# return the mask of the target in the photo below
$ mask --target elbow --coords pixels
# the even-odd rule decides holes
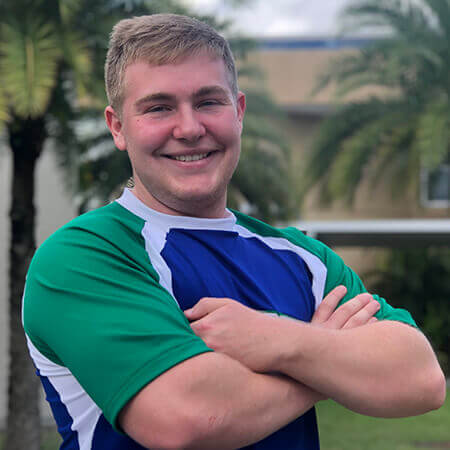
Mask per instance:
[[[424,389],[426,402],[429,411],[438,409],[444,404],[446,397],[446,380],[444,375],[439,366],[434,371],[434,373],[430,375],[427,381],[426,385]]]
[[[166,420],[163,418],[142,428],[139,433],[134,433],[134,439],[146,448],[157,448],[163,450],[184,450],[204,448],[209,448],[218,420],[214,417],[200,417],[193,411],[189,411],[184,414],[180,411],[176,411],[178,412]]]

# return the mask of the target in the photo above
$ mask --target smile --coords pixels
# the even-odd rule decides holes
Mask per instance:
[[[206,153],[191,155],[186,155],[172,156],[168,156],[169,158],[174,159],[178,161],[187,162],[198,161],[206,158],[212,153],[210,152]]]

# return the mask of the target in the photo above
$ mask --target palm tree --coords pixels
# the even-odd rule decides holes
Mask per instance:
[[[369,177],[373,185],[382,182],[389,182],[394,191],[402,193],[405,188],[418,188],[420,168],[433,170],[449,159],[450,134],[450,0],[359,0],[353,2],[344,12],[344,17],[353,23],[356,30],[367,26],[382,30],[383,34],[360,52],[342,57],[333,61],[318,87],[320,89],[332,82],[336,82],[338,97],[366,86],[378,86],[386,89],[387,95],[371,97],[363,101],[344,103],[322,125],[306,170],[306,189],[319,183],[322,201],[328,202],[344,197],[350,204],[363,177]]]
[[[10,354],[7,433],[5,447],[9,450],[38,450],[40,444],[38,400],[38,381],[29,358],[20,318],[21,302],[26,272],[35,248],[35,237],[34,178],[36,163],[50,140],[59,141],[68,149],[76,149],[77,138],[74,124],[87,104],[90,108],[104,104],[102,63],[105,55],[108,34],[113,24],[122,17],[147,12],[165,11],[176,6],[172,1],[153,1],[149,6],[140,1],[112,0],[97,1],[79,0],[3,0],[0,4],[0,119],[3,123],[13,161],[10,216],[11,230],[9,280]],[[63,154],[63,159],[72,158],[74,153],[68,151]]]

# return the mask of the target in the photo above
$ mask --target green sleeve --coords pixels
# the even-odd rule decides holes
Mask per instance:
[[[187,320],[174,299],[159,283],[159,279],[135,233],[128,230],[119,237],[120,245],[112,239],[107,239],[89,230],[74,226],[64,228],[52,236],[37,252],[32,262],[27,279],[24,300],[24,327],[33,344],[50,360],[68,368],[89,395],[101,409],[108,421],[117,428],[117,416],[125,404],[141,389],[159,375],[185,359],[210,350],[192,331]]]
[[[326,295],[335,287],[339,285],[343,285],[347,287],[347,293],[340,303],[344,303],[361,293],[366,293],[367,290],[358,276],[352,269],[345,265],[342,259],[333,251],[327,247],[323,245],[326,264],[328,269],[324,295]],[[376,316],[379,320],[391,320],[403,322],[412,326],[418,327],[410,314],[407,310],[400,308],[395,308],[388,304],[385,299],[376,294],[372,294],[373,298],[379,302],[381,306]]]
[[[288,239],[307,250],[319,258],[325,266],[326,272],[326,278],[324,292],[324,297],[334,288],[341,284],[347,287],[347,293],[340,303],[341,305],[359,294],[368,292],[358,276],[352,269],[345,265],[342,259],[332,250],[320,241],[311,238],[294,228],[290,227],[284,230],[284,232]],[[400,308],[395,308],[388,304],[386,300],[378,295],[372,294],[373,298],[380,303],[381,307],[375,316],[380,320],[391,320],[403,322],[417,328],[417,325],[408,311]]]

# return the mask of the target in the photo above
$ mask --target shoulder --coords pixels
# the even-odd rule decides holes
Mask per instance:
[[[136,216],[115,202],[108,205],[81,215],[75,218],[56,231],[39,247],[38,252],[44,249],[56,247],[63,242],[68,243],[72,241],[81,245],[84,239],[88,239],[94,237],[99,241],[110,242],[120,246],[122,240],[131,235],[139,236],[145,223],[142,219]]]
[[[142,231],[145,225],[145,221],[135,215],[116,202],[77,217],[53,233],[37,250],[31,262],[28,274],[28,278],[32,277],[34,273],[48,270],[52,273],[58,272],[62,266],[67,266],[67,262],[75,263],[77,261],[86,263],[92,267],[98,262],[105,261],[109,264],[117,263],[138,265],[142,268],[146,266],[146,271],[151,271],[148,258],[145,249],[145,241],[142,235]]]
[[[95,233],[106,237],[118,232],[128,230],[140,233],[145,223],[145,221],[132,213],[117,202],[113,202],[108,205],[86,213],[79,216],[69,222],[55,233],[63,233],[72,230],[77,230]]]
[[[325,262],[328,258],[330,253],[334,253],[331,249],[319,241],[306,235],[303,231],[291,226],[283,228],[270,225],[262,221],[237,211],[233,211],[237,219],[237,225],[245,228],[251,232],[264,238],[277,238],[286,240],[292,245],[307,252]]]

